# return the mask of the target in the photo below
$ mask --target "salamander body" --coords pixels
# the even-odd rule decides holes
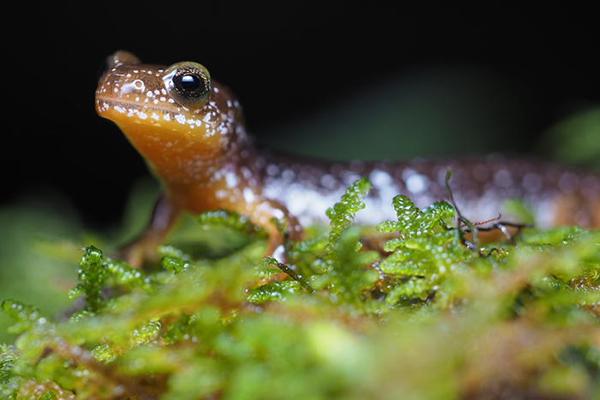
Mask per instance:
[[[115,122],[146,161],[150,169],[162,183],[165,194],[157,205],[149,229],[132,248],[130,260],[138,264],[146,251],[161,240],[182,211],[196,213],[218,209],[230,210],[247,216],[255,223],[265,228],[270,236],[269,252],[282,243],[282,236],[272,219],[287,217],[292,237],[301,235],[302,226],[324,220],[326,208],[338,200],[346,187],[361,176],[368,177],[374,186],[367,198],[367,208],[358,214],[357,223],[374,224],[394,217],[391,198],[400,193],[408,194],[421,208],[446,197],[445,176],[449,169],[453,171],[452,188],[458,205],[465,216],[475,221],[487,220],[499,214],[506,199],[522,199],[532,208],[538,225],[544,227],[571,224],[593,227],[600,227],[600,176],[591,172],[566,168],[555,164],[497,157],[456,160],[414,160],[403,162],[329,162],[276,154],[257,150],[246,130],[240,105],[229,89],[213,80],[204,66],[193,62],[183,62],[165,66],[143,64],[131,53],[120,51],[109,58],[109,67],[100,80],[96,93],[96,109],[99,115]]]

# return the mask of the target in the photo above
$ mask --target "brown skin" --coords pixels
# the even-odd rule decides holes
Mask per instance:
[[[394,217],[390,204],[393,194],[404,193],[412,197],[421,208],[446,197],[447,193],[444,183],[445,172],[449,169],[455,174],[451,184],[458,204],[466,216],[476,221],[491,219],[500,211],[505,200],[515,198],[523,199],[532,209],[540,225],[547,226],[579,224],[588,227],[600,227],[600,176],[589,172],[574,170],[548,163],[492,158],[453,160],[394,162],[359,162],[345,163],[310,160],[258,151],[246,132],[239,103],[227,88],[212,80],[204,67],[195,63],[179,63],[169,67],[142,64],[132,53],[120,51],[110,57],[108,71],[101,77],[96,94],[96,108],[99,115],[115,122],[146,161],[149,167],[162,183],[165,193],[157,205],[147,231],[135,242],[126,248],[125,257],[136,266],[155,254],[156,247],[164,238],[181,212],[199,213],[211,210],[224,209],[248,216],[254,223],[265,228],[269,235],[268,253],[272,254],[284,241],[273,219],[286,219],[291,238],[300,238],[303,224],[323,221],[325,207],[338,200],[343,188],[360,176],[370,177],[374,187],[367,199],[367,213],[358,216],[358,223],[375,224]]]

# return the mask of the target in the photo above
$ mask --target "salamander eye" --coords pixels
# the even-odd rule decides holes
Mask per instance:
[[[167,69],[163,79],[166,87],[173,99],[183,106],[190,108],[201,108],[208,100],[212,87],[210,75],[207,69],[200,64],[192,62],[182,62],[173,65]]]

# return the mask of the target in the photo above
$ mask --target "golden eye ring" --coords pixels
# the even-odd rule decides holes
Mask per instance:
[[[178,104],[191,109],[198,109],[206,104],[212,90],[212,83],[209,72],[203,65],[193,62],[181,62],[173,65],[167,69],[163,78],[164,83],[167,90],[171,96]]]

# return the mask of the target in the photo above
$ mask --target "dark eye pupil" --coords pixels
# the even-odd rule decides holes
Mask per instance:
[[[186,96],[193,97],[202,97],[208,92],[208,88],[206,83],[204,79],[197,74],[189,73],[185,73],[183,74],[177,75],[173,78],[173,82],[177,90],[182,94]]]
[[[194,75],[183,75],[181,78],[181,83],[180,81],[181,86],[184,90],[188,90],[192,91],[196,90],[200,87],[201,83],[201,79],[198,77]]]

